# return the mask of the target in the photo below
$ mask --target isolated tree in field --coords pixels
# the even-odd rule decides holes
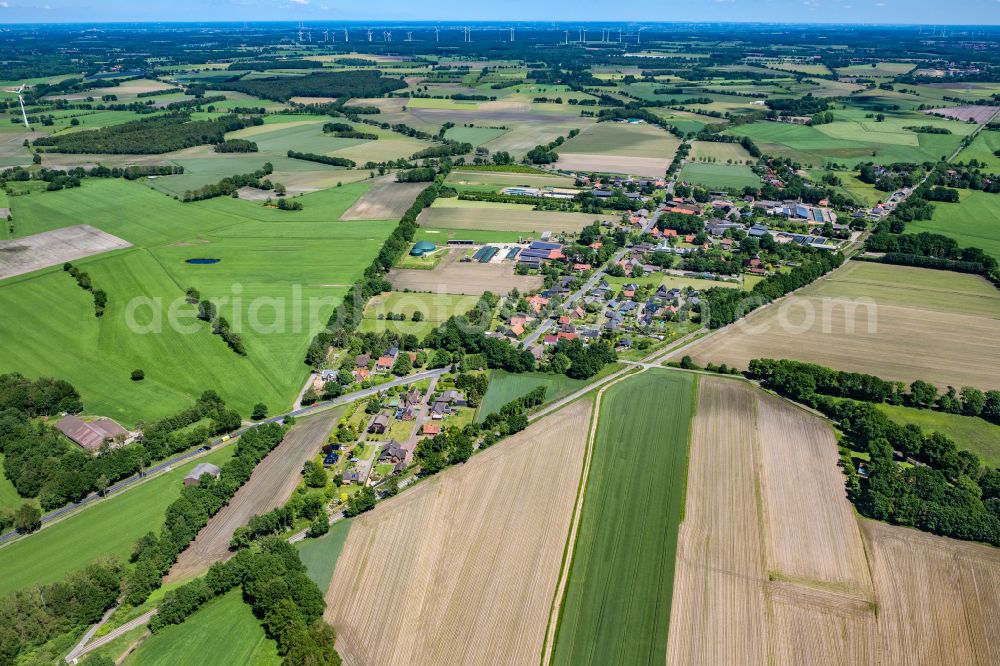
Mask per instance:
[[[41,512],[39,508],[30,502],[24,502],[16,511],[14,517],[14,527],[19,532],[29,532],[33,531],[39,527],[41,516]]]
[[[251,417],[252,420],[257,421],[261,420],[267,417],[268,409],[265,403],[258,403],[254,405]]]
[[[415,310],[410,319],[415,322],[419,322],[424,320],[424,313],[420,310]]]
[[[144,379],[144,371],[141,369],[136,369],[131,372],[131,377],[132,381],[140,381]]]

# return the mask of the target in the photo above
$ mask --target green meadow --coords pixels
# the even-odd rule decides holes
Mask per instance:
[[[214,389],[244,415],[260,400],[276,412],[289,406],[309,371],[302,361],[310,339],[377,252],[395,221],[340,222],[338,218],[370,185],[359,183],[302,196],[304,210],[292,212],[266,208],[256,203],[227,198],[184,204],[137,184],[111,180],[89,182],[77,189],[18,197],[14,203],[19,235],[85,222],[133,242],[137,247],[76,262],[110,298],[104,317],[94,317],[91,296],[57,267],[4,281],[0,287],[9,315],[0,322],[0,334],[8,343],[0,361],[0,371],[18,371],[28,376],[56,376],[70,380],[81,392],[87,413],[110,415],[127,424],[158,418],[184,408],[205,389]],[[182,300],[188,286],[219,302],[219,314],[242,332],[248,354],[235,355]],[[196,265],[185,262],[192,258],[219,258],[216,264]],[[129,373],[139,367],[146,373],[143,382],[132,382]]]
[[[961,247],[979,247],[1000,261],[1000,195],[971,190],[960,190],[960,203],[934,203],[935,209],[932,220],[919,220],[907,224],[907,233],[930,232],[954,238]]]
[[[0,511],[7,509],[14,510],[24,501],[20,496],[10,480],[6,476],[4,469],[4,457],[0,453]]]
[[[733,188],[740,189],[747,186],[758,187],[760,183],[760,179],[748,166],[713,163],[692,163],[684,164],[681,171],[680,178],[689,183],[700,185],[710,188]]]
[[[234,447],[226,446],[117,494],[113,493],[106,499],[37,532],[0,548],[0,570],[17,574],[0,576],[0,596],[31,585],[51,583],[101,557],[112,555],[126,562],[136,540],[150,531],[157,532],[162,524],[167,506],[180,495],[183,477],[198,463],[209,462],[220,465],[232,457]]]
[[[498,411],[506,404],[521,397],[540,386],[546,386],[545,402],[558,399],[586,385],[588,381],[572,379],[561,374],[531,373],[512,374],[501,370],[492,370],[490,376],[490,384],[477,412],[476,419],[481,421],[490,414]],[[615,370],[619,367],[612,364],[609,368]]]
[[[645,372],[609,388],[603,397],[581,519],[555,639],[553,665],[597,665],[665,663],[678,528],[683,516],[690,425],[696,381],[691,374],[657,370]]]
[[[351,524],[351,519],[345,519],[333,524],[327,534],[315,539],[306,539],[296,544],[301,560],[306,567],[307,575],[324,593],[329,587],[338,557],[347,539]]]
[[[954,440],[959,449],[964,449],[976,454],[986,463],[995,467],[1000,465],[1000,427],[981,418],[885,404],[877,404],[878,408],[895,421],[905,425],[914,424],[922,428],[926,433],[939,432]]]
[[[219,664],[239,664],[243,666],[275,666],[281,663],[275,642],[267,637],[259,621],[242,598],[240,590],[235,589],[210,601],[180,624],[167,627],[143,641],[138,649],[125,660],[124,664],[147,666],[208,663]]]

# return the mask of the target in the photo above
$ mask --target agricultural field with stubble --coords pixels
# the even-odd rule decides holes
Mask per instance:
[[[354,519],[337,564],[326,598],[328,606],[324,617],[337,631],[337,649],[347,663],[390,664],[487,663],[502,655],[504,663],[535,666],[538,662],[579,485],[592,404],[582,399],[467,461],[434,476]]]
[[[690,426],[696,377],[686,373],[654,369],[612,385],[603,395],[578,532],[572,551],[565,594],[557,603],[557,625],[551,663],[573,665],[663,663],[666,652],[678,527],[683,515]]]
[[[838,452],[832,430],[826,422],[785,401],[766,394],[739,379],[705,378],[701,379],[692,436],[686,508],[680,534],[667,663],[762,663],[774,654],[778,663],[870,663],[874,658],[871,629],[874,621],[871,587],[861,537],[852,508],[843,493],[843,480],[836,464]]]
[[[722,363],[745,369],[752,358],[786,358],[815,363],[842,370],[869,373],[888,379],[908,382],[921,378],[938,386],[973,386],[986,390],[994,389],[1000,372],[1000,292],[979,276],[919,268],[851,261],[842,268],[774,304],[755,311],[738,324],[695,345],[688,352],[697,364]]]

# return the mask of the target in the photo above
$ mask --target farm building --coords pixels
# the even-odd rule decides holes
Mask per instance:
[[[67,415],[55,426],[73,442],[90,451],[95,452],[106,442],[110,442],[118,438],[125,438],[129,433],[116,422],[108,418],[104,418],[91,422],[86,422],[74,415]]]
[[[206,474],[218,479],[221,473],[220,467],[210,463],[198,463],[188,475],[184,477],[183,482],[184,486],[196,486],[200,484],[201,477]]]
[[[420,257],[433,252],[436,250],[436,246],[430,242],[425,240],[415,243],[409,254],[412,256]]]

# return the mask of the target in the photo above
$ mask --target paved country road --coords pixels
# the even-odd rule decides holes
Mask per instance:
[[[293,411],[288,414],[271,417],[258,423],[280,422],[289,416],[299,417],[318,413],[373,395],[392,387],[405,385],[445,374],[449,367],[426,371],[397,379],[370,388],[349,393],[332,400],[324,401]],[[184,462],[205,454],[206,448],[202,448],[191,450],[150,467],[141,474],[134,475],[109,486],[105,497],[129,488],[150,478],[150,477],[169,470]],[[59,520],[75,512],[84,509],[105,498],[93,492],[78,502],[61,507],[43,515],[40,522],[43,527]],[[207,447],[214,447],[241,435],[254,426],[248,426],[228,435],[225,440],[221,437],[212,441]],[[0,536],[0,546],[13,540],[22,535],[12,530]]]

